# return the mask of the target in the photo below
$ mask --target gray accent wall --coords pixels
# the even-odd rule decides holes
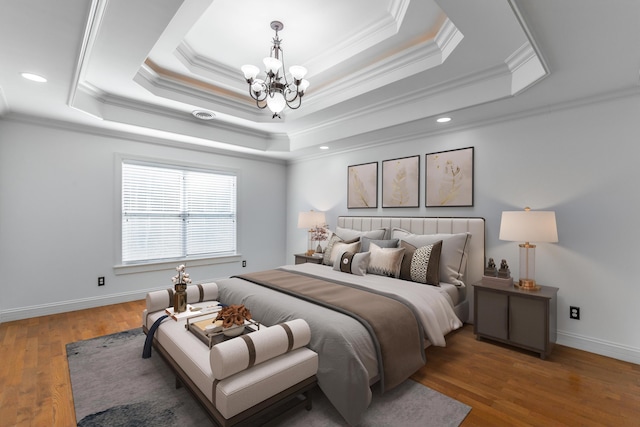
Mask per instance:
[[[330,226],[335,227],[336,216],[343,215],[427,216],[477,216],[486,218],[486,256],[497,260],[508,259],[513,277],[518,275],[518,244],[498,240],[501,212],[505,210],[518,210],[528,206],[535,210],[552,210],[556,211],[559,243],[538,243],[536,251],[536,278],[539,283],[558,287],[558,343],[640,364],[640,336],[637,332],[637,306],[640,299],[640,286],[634,272],[639,258],[640,225],[637,212],[640,207],[640,97],[631,96],[541,113],[525,118],[519,118],[464,128],[455,129],[455,120],[449,124],[451,130],[437,135],[426,136],[292,163],[288,169],[287,254],[306,250],[306,233],[295,226],[298,212],[311,209],[326,211]],[[420,208],[381,208],[381,176],[379,176],[378,209],[346,209],[347,166],[414,155],[421,155]],[[467,208],[424,208],[424,154],[470,146],[475,147],[475,205]],[[581,307],[581,320],[569,319],[569,305]]]
[[[116,275],[119,210],[120,203],[117,197],[116,163],[120,155],[137,156],[168,162],[175,161],[198,165],[238,170],[238,251],[242,256],[232,262],[202,266],[187,266],[192,279],[196,283],[243,272],[262,270],[285,263],[285,218],[283,213],[286,202],[286,166],[284,162],[263,160],[181,148],[177,146],[153,144],[119,135],[110,136],[0,119],[0,322],[145,298],[147,290],[172,288],[171,278],[177,263],[169,263],[163,270]],[[105,286],[98,286],[99,276],[105,277]],[[241,260],[247,260],[247,268],[241,268]]]

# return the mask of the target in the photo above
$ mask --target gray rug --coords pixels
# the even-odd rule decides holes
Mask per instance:
[[[67,354],[78,426],[193,426],[213,426],[205,413],[185,388],[176,389],[173,373],[154,349],[152,358],[141,359],[145,335],[140,329],[136,329],[89,340],[67,344]],[[472,408],[413,381],[409,380],[384,395],[374,392],[373,401],[361,426],[371,427],[378,426],[459,426]],[[344,426],[345,422],[322,393],[314,390],[313,409],[308,412],[303,409],[287,414],[271,425],[291,427],[325,427]]]

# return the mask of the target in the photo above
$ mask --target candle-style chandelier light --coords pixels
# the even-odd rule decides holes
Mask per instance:
[[[289,67],[290,78],[288,78],[284,70],[284,61],[283,52],[280,45],[282,41],[277,33],[284,28],[282,22],[274,21],[269,24],[275,33],[269,56],[263,59],[266,76],[265,80],[256,78],[260,70],[255,65],[243,65],[241,69],[248,84],[250,96],[255,100],[258,108],[263,109],[267,106],[273,114],[272,118],[281,118],[280,114],[286,106],[292,109],[300,108],[302,97],[310,82],[303,78],[307,72],[306,68],[296,65]]]

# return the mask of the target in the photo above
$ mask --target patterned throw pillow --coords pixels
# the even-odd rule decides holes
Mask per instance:
[[[374,243],[370,243],[370,249],[371,257],[367,273],[397,278],[399,277],[401,265],[405,250],[404,248],[381,248]]]
[[[438,241],[432,244],[426,245],[418,248],[402,240],[399,245],[405,249],[405,255],[401,266],[400,279],[437,286],[439,286],[440,281],[439,268],[442,245],[442,241]]]

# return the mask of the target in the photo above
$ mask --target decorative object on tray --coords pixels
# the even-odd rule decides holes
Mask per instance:
[[[425,173],[426,185],[425,203],[427,207],[456,206],[460,207],[467,206],[473,206],[474,202],[473,195],[474,184],[473,180],[474,174],[474,147],[465,148],[426,154],[426,169]]]
[[[181,313],[187,311],[187,298],[186,291],[187,285],[191,283],[191,280],[188,273],[186,271],[186,266],[183,264],[175,268],[178,272],[178,274],[172,278],[173,283],[175,288],[174,301],[174,313]]]
[[[511,277],[510,272],[510,270],[506,260],[502,258],[501,263],[499,271],[498,269],[497,277],[502,278],[509,278]]]
[[[487,266],[484,271],[484,276],[495,277],[497,277],[498,274],[496,266],[493,258],[489,258],[489,260]]]
[[[509,268],[505,259],[501,260],[500,270],[497,269],[493,258],[489,258],[488,264],[484,271],[484,274],[482,278],[482,284],[488,284],[508,287],[513,285],[513,279],[511,278]]]
[[[243,333],[245,321],[249,321],[252,317],[250,311],[243,305],[229,305],[231,306],[224,307],[219,311],[215,321],[222,320],[223,333],[227,336],[235,336]]]

